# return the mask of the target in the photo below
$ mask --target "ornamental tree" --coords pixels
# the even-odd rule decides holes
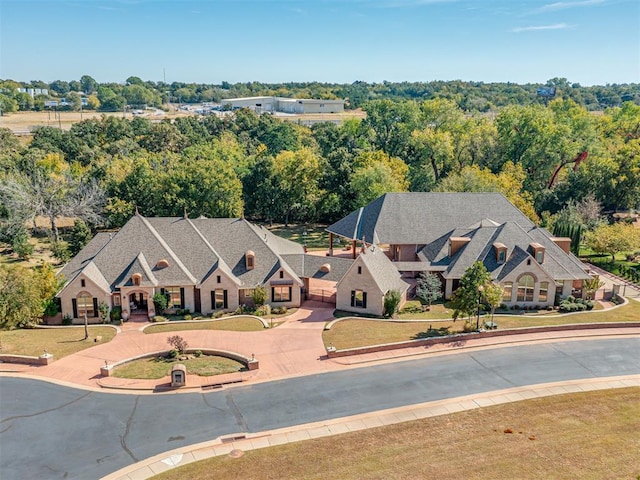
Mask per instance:
[[[451,301],[451,305],[454,309],[453,318],[455,320],[461,316],[469,318],[476,311],[482,293],[480,287],[484,288],[490,281],[490,275],[482,262],[477,261],[465,271],[460,280],[460,286],[454,293]]]

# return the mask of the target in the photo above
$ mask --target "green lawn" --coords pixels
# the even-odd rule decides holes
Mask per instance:
[[[84,328],[73,327],[49,329],[22,329],[6,331],[0,331],[0,353],[34,356],[42,355],[45,350],[54,355],[55,360],[77,352],[98,345],[94,340],[98,336],[102,337],[101,343],[109,342],[115,336],[116,332],[114,328],[102,326],[89,326],[89,340],[84,340]]]
[[[433,329],[448,328],[451,333],[460,333],[464,325],[464,320],[460,319],[455,322],[451,321],[432,321],[403,323],[394,321],[381,321],[360,319],[354,317],[337,322],[331,329],[323,332],[323,341],[326,346],[332,345],[338,349],[354,348],[389,343],[406,341],[425,337],[430,325]],[[594,313],[581,313],[569,315],[561,315],[555,314],[545,317],[538,315],[504,316],[495,315],[494,319],[500,329],[538,326],[561,325],[577,323],[598,323],[634,321],[640,321],[640,302],[631,300],[629,304],[613,310],[605,310]],[[488,316],[479,318],[481,324]],[[475,318],[471,322],[475,324]]]
[[[133,361],[122,365],[114,369],[112,375],[119,378],[136,379],[158,379],[169,375],[173,366],[178,363],[186,365],[187,373],[202,376],[211,376],[241,371],[245,368],[243,364],[239,362],[225,357],[215,356],[206,356],[204,355],[197,358],[192,358],[184,360],[173,359],[169,360],[161,357],[145,358]]]
[[[264,330],[264,325],[258,320],[254,318],[243,316],[238,316],[220,320],[199,320],[195,322],[186,323],[181,321],[175,321],[155,324],[144,329],[144,333],[149,334],[190,330],[216,330],[239,331],[255,331]]]
[[[516,402],[322,438],[249,451],[240,458],[225,456],[216,457],[173,469],[152,478],[156,480],[237,480],[339,479],[344,480],[432,479],[447,480],[578,479],[582,480],[623,479],[634,480],[640,478],[639,450],[640,387],[626,389],[569,394]]]
[[[306,244],[309,249],[329,249],[329,235],[325,230],[327,225],[319,224],[306,224],[296,225],[290,224],[287,228],[282,225],[275,225],[268,229],[273,233],[279,236],[303,245]]]
[[[640,263],[626,260],[627,254],[632,252],[622,252],[615,255],[615,262],[611,263],[611,255],[598,254],[584,247],[580,251],[582,260],[593,264],[607,271],[626,278],[632,280],[631,276],[625,275],[627,269],[631,268],[633,269],[640,270]],[[621,268],[625,268],[625,272],[621,272]]]
[[[428,311],[413,311],[422,309],[418,300],[410,300],[405,303],[402,310],[397,314],[397,318],[401,320],[439,320],[452,318],[453,310],[443,303],[437,303],[432,305]],[[337,318],[352,317],[354,316],[353,312],[349,312],[340,310],[336,310],[333,315]],[[381,317],[373,317],[382,319],[386,317],[379,316]],[[367,316],[370,318],[373,316],[369,315]]]

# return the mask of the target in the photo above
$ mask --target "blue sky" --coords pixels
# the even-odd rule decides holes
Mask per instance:
[[[0,78],[20,80],[74,80],[87,73],[100,82],[122,82],[132,74],[143,79],[207,83],[260,81],[265,82],[310,81],[349,83],[359,80],[368,82],[454,80],[542,83],[553,77],[563,77],[583,85],[640,82],[640,0],[199,0],[0,0]]]

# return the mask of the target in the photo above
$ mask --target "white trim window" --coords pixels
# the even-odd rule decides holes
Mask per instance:
[[[534,276],[526,274],[519,278],[518,282],[517,299],[518,302],[531,302],[533,301],[535,281]]]

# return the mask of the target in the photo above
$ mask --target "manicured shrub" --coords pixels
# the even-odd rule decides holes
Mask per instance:
[[[117,322],[121,320],[122,318],[122,307],[120,306],[116,306],[111,309],[109,316],[110,315],[111,322]]]
[[[258,307],[255,311],[255,315],[263,317],[271,314],[271,308],[269,304],[265,304]]]
[[[168,304],[167,296],[161,293],[155,293],[152,299],[154,305],[155,311],[157,314],[162,315],[166,309]]]
[[[62,318],[62,325],[63,325],[67,326],[72,325],[72,316],[68,314],[65,314]]]

